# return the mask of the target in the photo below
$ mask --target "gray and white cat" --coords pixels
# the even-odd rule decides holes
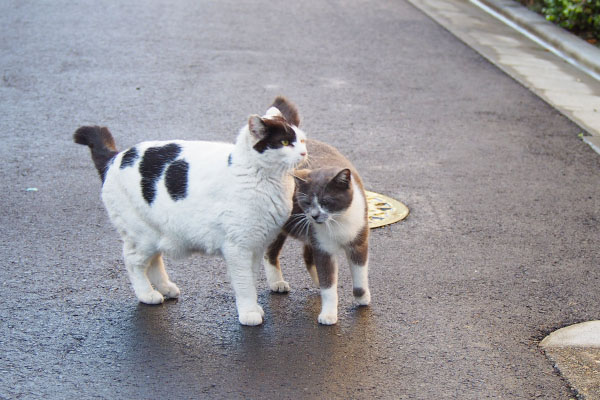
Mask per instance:
[[[338,269],[336,254],[341,252],[345,253],[351,270],[353,283],[353,293],[358,305],[368,305],[370,301],[370,291],[368,285],[368,239],[369,233],[366,197],[361,179],[352,164],[332,146],[315,140],[307,140],[307,147],[310,153],[309,159],[295,172],[296,182],[293,211],[282,232],[269,247],[265,255],[263,264],[271,290],[275,292],[286,292],[290,290],[289,284],[284,281],[278,257],[288,234],[304,242],[304,259],[309,273],[316,285],[320,286],[322,305],[317,321],[322,324],[329,325],[337,323],[338,307],[338,296],[337,291]]]
[[[112,136],[106,127],[90,126],[80,127],[74,135],[75,142],[90,147],[93,160],[103,181],[102,199],[112,222],[122,237],[125,266],[135,293],[140,302],[154,305],[163,302],[165,297],[177,298],[181,290],[169,279],[163,263],[162,254],[182,256],[195,252],[224,256],[235,293],[239,322],[245,325],[262,324],[264,313],[257,301],[256,283],[262,257],[268,245],[275,239],[291,213],[294,184],[291,172],[306,156],[305,134],[297,127],[298,119],[296,108],[284,98],[278,97],[263,117],[252,115],[239,133],[235,144],[215,142],[177,140],[140,143],[123,152],[117,152]],[[293,117],[294,124],[283,117],[282,111]]]

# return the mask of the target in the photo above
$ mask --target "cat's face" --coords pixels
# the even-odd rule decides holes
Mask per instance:
[[[296,191],[296,199],[298,205],[306,217],[311,223],[322,224],[334,219],[348,209],[352,203],[353,193],[351,181],[351,172],[348,168],[342,170],[330,168],[320,169],[310,171],[302,177],[296,179],[297,190]]]
[[[295,126],[290,124],[286,119],[279,115],[267,116],[261,117],[251,115],[248,125],[249,130],[255,140],[252,146],[254,151],[258,153],[263,161],[274,164],[281,164],[288,168],[292,168],[297,165],[305,159],[307,154],[306,145],[306,136],[302,130]]]

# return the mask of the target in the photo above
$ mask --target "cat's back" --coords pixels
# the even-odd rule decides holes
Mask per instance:
[[[168,197],[173,201],[181,200],[186,197],[192,182],[205,182],[227,167],[227,158],[233,149],[234,144],[219,142],[171,140],[169,141],[148,141],[139,143],[117,154],[110,163],[106,172],[106,177],[103,187],[103,197],[110,202],[121,202],[125,196],[129,201],[138,205],[151,206],[162,197]]]
[[[306,168],[312,170],[322,168],[346,168],[350,169],[361,189],[364,190],[361,178],[356,169],[350,161],[334,147],[326,143],[312,139],[308,139],[306,144],[309,156],[308,159],[301,164],[298,169]]]

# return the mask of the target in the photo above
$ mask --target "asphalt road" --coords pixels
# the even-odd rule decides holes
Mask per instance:
[[[0,266],[0,398],[356,398],[567,399],[573,394],[536,344],[549,332],[564,325],[599,318],[600,157],[577,137],[580,129],[404,1],[305,1],[295,4],[225,1],[134,2],[84,1],[23,2],[6,0],[0,3],[0,186]],[[412,210],[406,221],[371,232],[371,307],[353,308],[349,273],[344,263],[340,275],[340,322],[334,327],[318,326],[319,297],[304,269],[298,244],[290,241],[283,251],[284,272],[293,288],[289,295],[272,295],[262,280],[258,298],[266,313],[263,326],[240,327],[222,260],[199,256],[186,260],[167,260],[167,269],[182,291],[181,299],[158,306],[138,305],[124,272],[118,236],[110,225],[99,197],[100,184],[87,150],[72,143],[71,135],[80,124],[107,124],[121,148],[149,139],[233,140],[249,114],[262,112],[279,93],[297,103],[307,135],[336,145],[359,169],[368,189],[398,198]]]

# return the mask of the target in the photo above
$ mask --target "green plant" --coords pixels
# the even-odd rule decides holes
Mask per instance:
[[[546,19],[555,23],[562,27],[572,31],[577,34],[581,35],[585,38],[595,40],[600,40],[600,0],[544,0],[544,5],[542,12],[546,17]]]

